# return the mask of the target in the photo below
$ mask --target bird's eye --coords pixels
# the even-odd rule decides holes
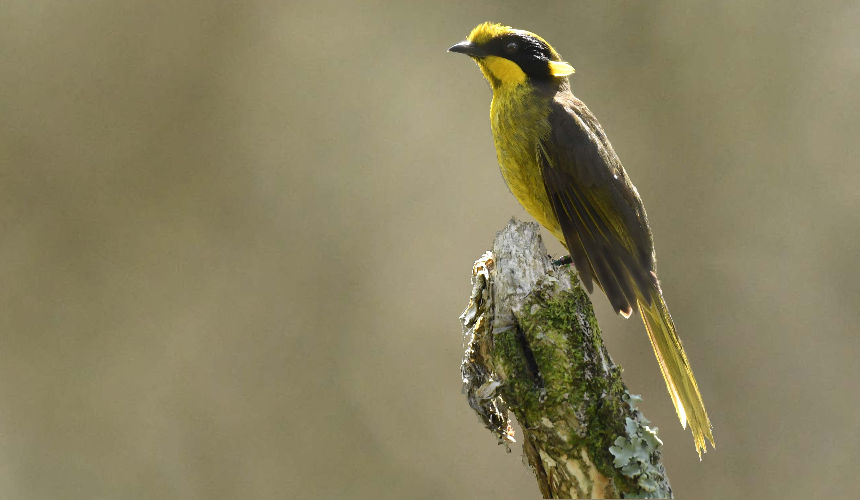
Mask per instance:
[[[518,48],[518,44],[515,42],[510,42],[505,46],[505,50],[508,54],[512,54],[517,52]]]

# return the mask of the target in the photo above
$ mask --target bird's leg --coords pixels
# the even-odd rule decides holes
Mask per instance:
[[[553,265],[558,267],[559,266],[568,265],[572,263],[572,258],[569,254],[565,256],[560,258],[552,261]]]

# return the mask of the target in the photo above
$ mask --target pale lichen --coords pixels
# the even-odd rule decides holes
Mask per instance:
[[[614,457],[613,465],[626,477],[635,480],[640,490],[627,495],[632,498],[666,498],[671,496],[671,491],[665,480],[665,469],[660,461],[662,442],[657,435],[657,428],[649,426],[650,422],[636,409],[636,404],[642,399],[637,395],[629,395],[626,400],[631,410],[637,418],[625,417],[625,434],[617,437],[613,446],[609,447],[609,451]]]

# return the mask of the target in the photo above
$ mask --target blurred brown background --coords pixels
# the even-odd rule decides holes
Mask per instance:
[[[507,455],[470,412],[460,391],[460,314],[468,297],[470,267],[510,216],[525,217],[499,176],[488,124],[489,89],[472,62],[444,50],[486,19],[540,32],[578,69],[572,85],[601,121],[646,202],[655,233],[663,285],[713,419],[718,447],[698,463],[690,435],[677,422],[641,323],[612,315],[601,293],[595,299],[608,345],[665,443],[665,462],[678,498],[847,498],[860,459],[859,342],[860,125],[860,6],[851,1],[792,6],[782,2],[507,2],[449,3],[228,1],[121,2],[4,1],[0,23],[0,498],[537,498],[537,489],[517,450]]]

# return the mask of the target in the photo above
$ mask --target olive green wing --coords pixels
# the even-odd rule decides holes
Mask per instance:
[[[573,96],[553,100],[550,116],[551,133],[540,143],[538,154],[546,190],[575,265],[586,288],[592,290],[592,280],[596,281],[605,292],[614,309],[625,316],[629,316],[639,297],[650,304],[651,298],[650,288],[656,279],[654,272],[653,242],[642,203],[596,119],[584,104]]]

